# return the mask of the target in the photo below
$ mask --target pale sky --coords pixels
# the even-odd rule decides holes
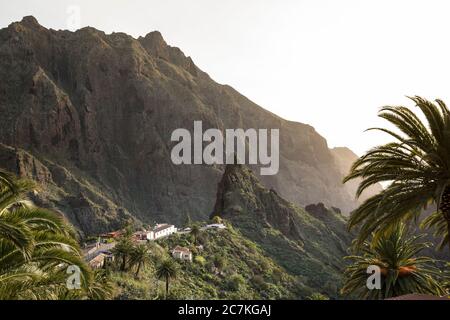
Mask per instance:
[[[0,28],[27,15],[34,15],[43,26],[55,29],[72,29],[67,8],[74,5],[80,8],[80,26],[91,26],[109,33],[122,31],[136,37],[158,29],[170,45],[179,47],[217,82],[230,85],[261,106],[287,119],[310,124],[328,140],[329,146],[348,146],[360,155],[371,146],[388,141],[385,136],[371,132],[363,133],[366,128],[378,125],[377,110],[384,105],[409,103],[405,95],[422,95],[430,99],[441,98],[450,103],[449,85],[450,67],[450,2],[433,0],[420,1],[408,0],[403,1],[321,0],[166,0],[162,1],[144,0],[59,1],[39,0],[0,0]]]

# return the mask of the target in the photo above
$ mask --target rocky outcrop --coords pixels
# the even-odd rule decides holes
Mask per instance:
[[[292,210],[292,204],[282,198],[273,190],[268,190],[262,185],[248,168],[238,165],[228,165],[225,170],[224,174],[217,190],[217,198],[213,213],[212,215],[219,215],[226,218],[233,219],[233,216],[245,215],[250,212],[255,215],[255,219],[261,222],[263,225],[273,227],[279,230],[285,235],[292,238],[301,240],[303,239],[302,232],[295,223],[295,210]]]
[[[67,169],[50,161],[43,159],[38,159],[22,149],[10,147],[0,143],[0,162],[4,168],[11,172],[17,172],[20,176],[36,181],[36,188],[29,194],[29,198],[38,206],[48,208],[59,213],[66,218],[79,230],[82,237],[91,234],[96,234],[120,228],[130,223],[140,223],[134,219],[127,210],[116,205],[87,179],[75,174]]]
[[[170,140],[171,131],[178,128],[192,129],[193,120],[202,120],[204,128],[280,128],[280,172],[275,176],[261,176],[263,183],[290,201],[302,205],[320,201],[340,208],[347,212],[357,205],[342,182],[342,173],[324,139],[311,126],[284,120],[261,108],[230,87],[216,83],[177,48],[168,46],[158,31],[137,39],[122,33],[107,34],[90,27],[73,32],[45,29],[31,16],[20,21],[0,30],[0,142],[24,150],[37,159],[46,159],[53,169],[53,182],[69,197],[81,197],[77,189],[66,187],[63,168],[69,171],[73,181],[87,180],[107,200],[106,212],[112,207],[122,208],[144,222],[165,221],[180,223],[188,214],[194,219],[204,219],[214,204],[216,193],[215,187],[223,174],[223,166],[192,165],[176,166],[170,161],[170,151],[174,144]],[[68,217],[86,233],[94,233],[110,226],[103,217],[87,223],[89,216],[82,201],[78,213],[67,213]],[[28,167],[21,174],[30,174]]]
[[[316,204],[312,204],[305,206],[305,211],[313,215],[317,218],[324,220],[330,217],[330,216],[334,216],[334,217],[339,215],[342,213],[340,209],[335,207],[327,208],[322,202]]]
[[[346,229],[345,219],[338,213],[333,210],[328,209],[322,204],[307,206],[308,212],[284,199],[275,192],[264,187],[250,169],[245,166],[237,165],[228,165],[218,186],[216,205],[210,217],[217,215],[227,220],[246,237],[260,245],[263,249],[289,272],[307,279],[307,284],[312,287],[322,288],[327,295],[338,296],[337,288],[341,280],[339,274],[344,266],[342,257],[348,254],[347,250],[351,243],[352,236]]]

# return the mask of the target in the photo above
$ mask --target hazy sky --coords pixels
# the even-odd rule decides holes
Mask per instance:
[[[362,133],[366,128],[381,124],[376,115],[379,107],[388,104],[408,104],[405,95],[422,95],[430,99],[441,98],[450,102],[449,86],[450,66],[450,3],[446,1],[426,1],[298,0],[169,0],[159,1],[141,0],[65,1],[3,0],[0,6],[0,28],[27,15],[34,15],[44,26],[56,29],[71,29],[68,8],[73,5],[80,7],[80,26],[93,26],[106,32],[123,31],[136,37],[158,29],[170,45],[180,47],[202,69],[218,82],[230,85],[263,107],[287,119],[312,124],[328,141],[330,146],[348,146],[360,154],[373,145],[386,141],[384,136],[374,133]]]

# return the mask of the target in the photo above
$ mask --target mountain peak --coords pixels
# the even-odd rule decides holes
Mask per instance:
[[[155,30],[155,31],[150,32],[145,35],[144,39],[148,39],[146,40],[151,41],[154,43],[158,43],[162,44],[167,45],[160,31]]]
[[[274,226],[287,236],[295,237],[296,239],[301,238],[300,232],[293,222],[293,215],[295,215],[295,210],[290,203],[281,197],[272,189],[268,189],[260,182],[251,169],[244,165],[227,165],[221,180],[218,184],[216,202],[212,216],[217,214],[223,217],[233,219],[233,216],[237,216],[242,215],[254,218],[268,225]]]
[[[159,31],[154,31],[149,33],[143,37],[139,37],[138,40],[145,49],[151,54],[157,57],[165,59],[165,60],[169,60],[168,46],[164,39]]]
[[[184,69],[190,73],[194,76],[197,76],[197,69],[195,65],[190,57],[186,57],[182,51],[179,48],[168,45],[159,31],[154,31],[149,33],[144,37],[139,37],[138,40],[145,49],[153,56],[164,60],[174,64]]]
[[[42,28],[38,21],[35,17],[30,15],[31,16],[27,16],[23,17],[21,21],[20,20],[20,24],[27,26],[27,27]]]
[[[331,151],[338,153],[349,156],[357,158],[358,157],[350,148],[346,147],[335,147],[331,149],[333,150]]]

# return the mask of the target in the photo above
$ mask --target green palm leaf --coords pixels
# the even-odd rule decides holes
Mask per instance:
[[[355,196],[360,196],[364,190],[377,183],[388,183],[387,187],[378,194],[371,197],[365,201],[355,210],[351,214],[349,221],[349,228],[360,226],[360,233],[356,244],[360,245],[373,233],[382,233],[400,221],[417,220],[424,209],[431,204],[435,204],[441,217],[437,234],[442,237],[442,244],[449,243],[448,238],[450,226],[450,112],[444,103],[440,99],[433,103],[417,96],[409,98],[415,103],[426,119],[426,124],[410,109],[402,106],[388,106],[381,109],[378,115],[397,128],[398,132],[383,128],[372,128],[368,130],[378,130],[390,135],[395,141],[371,149],[354,163],[348,175],[344,178],[344,182],[357,178],[362,178]],[[424,223],[423,227],[430,227],[436,225],[438,220],[434,217]]]

